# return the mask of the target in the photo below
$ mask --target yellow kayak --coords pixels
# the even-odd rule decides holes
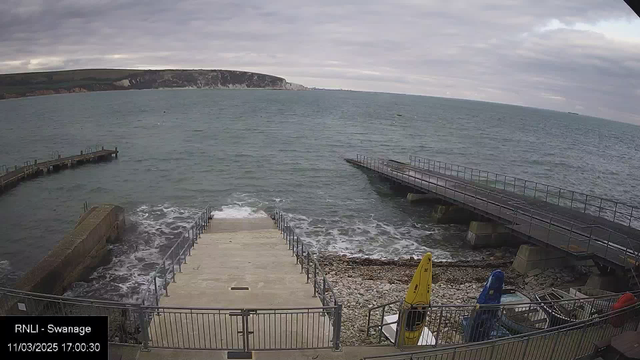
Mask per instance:
[[[403,305],[403,310],[414,309],[409,311],[404,311],[405,317],[401,324],[402,328],[398,338],[406,346],[417,345],[423,330],[425,324],[426,310],[430,302],[432,282],[432,253],[426,253],[420,263],[409,286]]]

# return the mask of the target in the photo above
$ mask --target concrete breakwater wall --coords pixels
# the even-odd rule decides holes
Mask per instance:
[[[108,257],[107,244],[118,241],[121,237],[125,227],[124,208],[116,205],[102,204],[91,208],[81,217],[73,230],[69,233],[34,267],[29,271],[18,281],[16,288],[20,290],[41,293],[60,295],[73,283],[81,279]]]

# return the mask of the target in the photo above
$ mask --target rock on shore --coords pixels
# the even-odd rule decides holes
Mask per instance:
[[[343,256],[324,254],[317,259],[325,272],[343,306],[342,327],[342,345],[358,345],[371,344],[372,339],[368,339],[366,335],[368,308],[403,299],[420,259],[394,260],[381,260],[365,258],[351,258]],[[561,288],[578,285],[585,285],[588,269],[572,267],[561,269],[551,269],[535,275],[521,275],[510,267],[514,256],[514,251],[506,249],[485,260],[442,262],[434,261],[433,272],[432,305],[453,304],[474,304],[492,270],[501,268],[505,273],[505,286],[516,288],[530,295],[543,289],[552,287]]]

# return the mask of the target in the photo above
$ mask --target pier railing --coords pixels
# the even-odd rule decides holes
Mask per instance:
[[[384,319],[392,315],[397,319],[401,319],[410,312],[410,316],[422,319],[429,332],[427,343],[422,345],[434,347],[482,341],[491,338],[512,336],[522,333],[557,327],[569,323],[596,317],[613,311],[613,304],[625,293],[563,300],[523,302],[515,304],[508,303],[499,305],[431,305],[425,308],[402,309],[400,300],[379,305],[369,309],[367,319],[366,335],[372,342],[382,344],[396,343],[396,339],[389,339],[383,330],[391,325],[398,326],[399,320],[390,321]],[[471,323],[474,317],[485,319],[492,318],[497,326],[489,327]],[[631,292],[636,297],[640,296],[640,291]]]
[[[640,229],[640,209],[636,206],[629,205],[622,202],[604,198],[598,196],[521,178],[460,165],[448,163],[417,156],[409,156],[409,161],[412,166],[482,184],[489,187],[530,197],[585,213],[628,226]]]
[[[628,270],[640,262],[640,242],[617,232],[598,225],[586,225],[563,217],[533,209],[523,202],[515,202],[513,198],[470,182],[413,170],[412,166],[385,159],[357,155],[357,163],[369,169],[421,190],[430,192],[487,216],[509,222],[508,226],[514,231],[535,240],[549,244],[577,256],[594,254],[603,259],[620,266]]]
[[[62,158],[59,153],[53,151],[50,155],[51,159],[38,162],[37,158],[32,162],[31,160],[25,161],[21,167],[16,165],[12,168],[4,165],[0,166],[0,192],[4,192],[7,189],[17,185],[20,181],[37,176],[43,173],[52,171],[56,169],[68,168],[74,165],[96,160],[100,161],[112,156],[118,157],[118,151],[116,146],[114,150],[105,150],[103,146],[100,150],[97,145],[95,149],[90,147],[86,148],[84,152],[80,150],[80,155],[74,155]]]
[[[182,264],[187,264],[187,257],[191,255],[191,250],[197,243],[198,238],[207,228],[213,215],[211,206],[208,206],[196,216],[192,224],[182,234],[162,260],[154,272],[150,275],[150,280],[142,295],[142,305],[154,305],[158,307],[161,296],[169,294],[168,289],[171,282],[176,282],[176,272],[182,272]]]
[[[476,359],[499,360],[575,360],[594,353],[597,349],[596,343],[607,340],[626,331],[636,331],[640,322],[640,303],[590,319],[567,324],[550,330],[543,330],[500,339],[490,340],[419,351],[414,351],[395,354],[366,357],[363,359],[394,360],[429,360]]]

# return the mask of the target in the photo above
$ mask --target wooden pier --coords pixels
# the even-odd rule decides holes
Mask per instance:
[[[371,171],[383,177],[413,189],[417,192],[431,194],[450,204],[461,207],[507,227],[513,235],[540,246],[554,248],[574,257],[593,260],[608,267],[637,271],[640,264],[640,234],[637,218],[640,213],[636,208],[619,202],[571,191],[570,196],[565,195],[569,190],[545,185],[533,192],[533,182],[509,177],[481,170],[459,167],[432,161],[421,163],[414,157],[407,163],[387,159],[373,158],[359,155],[354,159],[345,159],[348,163]],[[475,174],[475,179],[469,179],[469,173]]]
[[[56,172],[65,169],[77,166],[84,164],[103,161],[118,157],[118,153],[117,146],[114,150],[104,149],[87,152],[81,151],[79,155],[75,155],[62,158],[59,154],[57,159],[42,161],[34,161],[34,164],[28,163],[21,167],[16,166],[12,169],[6,167],[0,177],[0,194],[16,186],[22,181],[30,179],[46,173]]]

